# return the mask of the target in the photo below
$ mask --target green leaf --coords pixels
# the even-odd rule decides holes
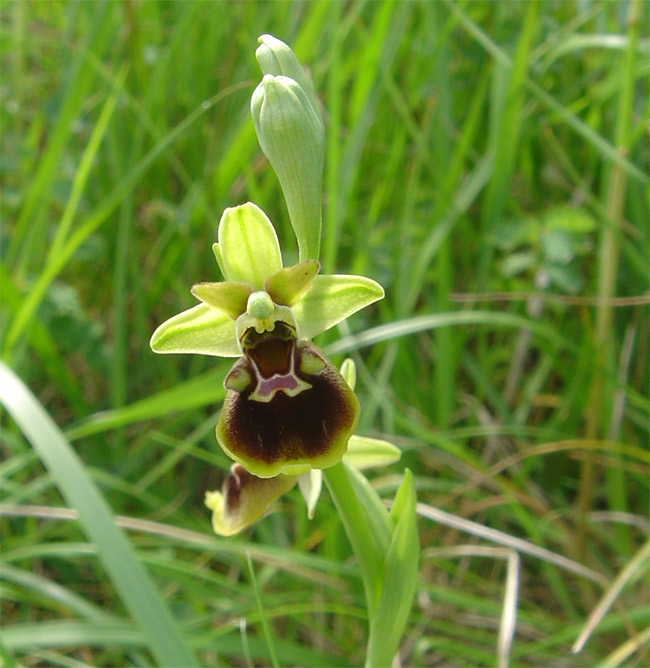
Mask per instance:
[[[59,429],[21,380],[4,364],[0,362],[0,400],[26,436],[49,471],[69,506],[77,511],[80,524],[91,542],[97,546],[98,554],[124,604],[146,639],[150,650],[160,666],[192,666],[197,665],[163,599],[154,587],[149,577],[124,534],[114,522],[111,510],[85,469],[79,458]]]
[[[366,667],[390,666],[397,651],[411,609],[416,586],[420,551],[415,514],[416,498],[411,471],[406,468],[403,482],[397,493],[390,517],[396,524],[385,560],[381,588],[381,593],[375,616],[371,621],[370,634],[366,659]]]
[[[192,287],[192,294],[207,305],[218,309],[230,317],[231,319],[236,320],[242,313],[246,312],[248,298],[251,293],[251,289],[248,284],[240,282],[225,282],[198,283]]]
[[[549,264],[544,267],[548,274],[552,283],[562,291],[571,294],[577,294],[583,286],[583,279],[576,267],[569,265]]]
[[[568,232],[560,228],[554,228],[543,232],[540,239],[543,252],[546,259],[552,263],[567,264],[574,258],[574,253],[572,240]]]
[[[347,275],[314,276],[311,288],[303,298],[293,305],[292,309],[297,322],[300,337],[310,339],[337,324],[359,310],[383,298],[384,294],[383,288],[373,280],[363,276]]]
[[[581,235],[591,233],[597,228],[597,224],[593,217],[585,210],[564,206],[555,207],[546,212],[543,219],[543,225],[546,230],[558,229],[562,229],[575,235]]]
[[[361,470],[364,470],[369,468],[386,466],[396,462],[401,458],[401,450],[396,446],[389,442],[383,440],[353,435],[348,444],[348,450],[343,458],[345,462]]]
[[[516,252],[507,256],[500,264],[500,269],[503,275],[509,277],[515,276],[529,269],[535,265],[537,259],[535,253],[531,252]]]
[[[254,291],[263,290],[265,279],[282,269],[282,261],[280,249],[275,229],[265,213],[253,203],[248,203],[225,210],[220,221],[218,235],[222,268],[228,281],[248,283]]]
[[[162,323],[155,331],[149,343],[153,351],[159,353],[193,353],[227,357],[239,357],[241,353],[235,334],[235,325],[228,315],[203,303],[182,312]]]
[[[488,235],[490,242],[502,250],[507,251],[511,251],[522,245],[529,245],[535,243],[538,235],[538,223],[536,219],[529,217],[524,219],[506,219],[497,223],[489,232]]]

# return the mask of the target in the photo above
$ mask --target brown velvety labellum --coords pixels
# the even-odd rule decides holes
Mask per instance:
[[[277,327],[278,332],[252,335],[244,348],[245,356],[235,364],[250,373],[251,381],[243,391],[228,390],[217,429],[217,438],[224,450],[258,476],[269,477],[282,472],[290,473],[293,465],[304,465],[308,468],[323,468],[334,464],[341,459],[358,421],[359,405],[357,398],[336,369],[313,344],[286,337],[287,331]],[[319,368],[318,373],[306,373],[303,368]],[[314,357],[322,360],[322,365],[314,365]],[[305,364],[301,364],[303,354],[307,359]]]

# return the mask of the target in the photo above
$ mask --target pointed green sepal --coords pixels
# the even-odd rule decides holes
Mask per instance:
[[[321,265],[315,260],[308,260],[289,267],[284,268],[267,279],[265,283],[265,290],[271,297],[275,303],[287,306],[291,306],[303,296],[310,288],[312,284],[313,278],[317,275]]]
[[[316,507],[322,488],[322,471],[319,469],[313,469],[306,473],[298,476],[298,482],[300,491],[307,505],[308,519],[313,519]]]
[[[349,275],[320,275],[314,277],[311,288],[302,299],[293,305],[292,309],[298,325],[298,329],[300,338],[310,339],[337,324],[359,310],[383,298],[385,290],[377,283],[368,277]]]
[[[265,514],[270,504],[290,489],[296,484],[297,478],[289,476],[279,476],[272,478],[259,478],[249,472],[239,464],[233,464],[230,475],[226,478],[221,492],[207,492],[205,498],[205,504],[212,512],[212,523],[215,533],[224,536],[232,536],[256,521]]]
[[[192,294],[207,305],[218,309],[235,321],[247,309],[247,301],[251,293],[251,289],[248,284],[240,282],[225,282],[209,282],[196,284],[192,288]]]
[[[400,459],[401,455],[400,449],[391,443],[384,440],[353,435],[348,444],[348,450],[344,458],[345,462],[354,466],[361,471],[370,468],[387,466],[396,462]]]
[[[224,279],[226,279],[226,274],[221,253],[221,250],[218,243],[216,242],[212,244],[212,249],[219,268]]]
[[[318,259],[320,245],[322,180],[324,156],[324,129],[321,120],[308,96],[299,83],[287,76],[266,74],[254,92],[251,101],[251,112],[261,148],[276,173],[284,194],[291,222],[298,241],[300,260]]]
[[[235,334],[235,326],[231,319],[221,311],[210,307],[205,304],[201,304],[182,312],[162,323],[154,332],[150,342],[153,351],[159,353],[193,353],[227,357],[239,357],[241,353]]]
[[[272,224],[264,212],[251,202],[239,206],[225,209],[219,225],[218,236],[219,240],[218,251],[215,255],[219,259],[227,281],[248,283],[253,290],[263,290],[264,282],[268,277],[282,269],[282,259],[277,236]]]

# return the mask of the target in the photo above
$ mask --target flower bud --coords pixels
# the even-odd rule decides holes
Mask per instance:
[[[261,35],[258,40],[260,44],[255,54],[263,74],[270,74],[276,76],[281,75],[291,78],[297,82],[306,94],[317,116],[321,119],[320,110],[311,82],[294,53],[288,45],[270,34]]]
[[[298,241],[300,260],[318,259],[320,243],[321,217],[321,199],[324,153],[324,131],[321,119],[304,89],[293,79],[283,75],[275,76],[267,73],[254,92],[251,101],[251,110],[260,145],[277,175],[285,197],[292,225]]]

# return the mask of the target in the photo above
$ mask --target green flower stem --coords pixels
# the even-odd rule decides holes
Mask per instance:
[[[356,496],[365,512],[366,520],[383,560],[389,547],[394,527],[389,514],[382,500],[369,483],[366,477],[358,470],[348,465],[345,469]]]
[[[600,436],[606,438],[606,412],[604,404],[605,396],[602,367],[607,364],[607,353],[616,337],[612,335],[612,310],[611,299],[615,292],[618,273],[619,253],[618,239],[624,211],[626,187],[626,173],[620,164],[613,164],[610,171],[606,207],[607,220],[602,231],[600,246],[598,295],[600,299],[596,312],[594,343],[595,356],[594,373],[586,418],[585,436],[587,440],[596,440]],[[628,8],[628,47],[623,57],[623,62],[615,137],[615,145],[622,155],[626,154],[629,148],[631,122],[633,115],[633,98],[636,72],[635,68],[639,30],[639,1],[635,0]],[[584,561],[587,554],[587,514],[591,508],[596,471],[595,452],[590,450],[586,454],[581,466],[577,505],[578,511],[578,530],[576,542],[576,559]],[[608,489],[612,508],[624,512],[627,505],[622,474],[610,473]],[[629,545],[629,534],[625,526],[621,524],[616,533],[620,543]]]
[[[368,612],[371,624],[376,612],[380,591],[384,556],[371,530],[364,508],[350,479],[349,470],[342,461],[334,466],[328,468],[323,471],[324,477],[355,554],[359,562],[363,579]]]
[[[327,483],[351,544],[359,562],[364,582],[369,620],[369,635],[365,665],[369,668],[392,665],[410,612],[417,581],[419,553],[415,508],[416,500],[412,473],[406,468],[403,481],[397,493],[390,514],[381,499],[360,472],[344,462],[323,471]]]

